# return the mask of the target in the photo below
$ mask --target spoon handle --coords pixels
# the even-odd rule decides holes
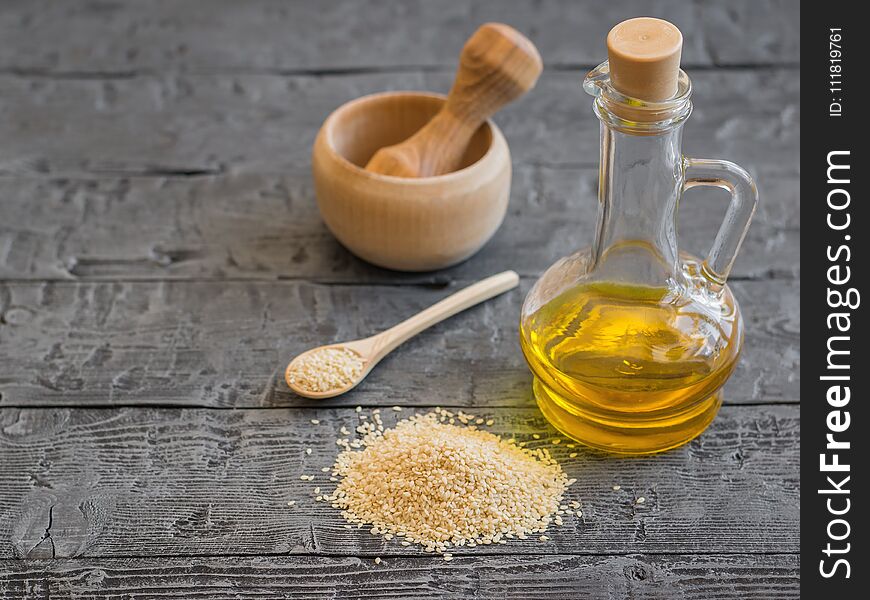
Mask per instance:
[[[376,363],[405,341],[433,325],[471,307],[516,287],[519,281],[519,277],[515,271],[506,271],[499,274],[489,277],[461,290],[442,300],[412,317],[375,336],[378,348],[371,360],[372,363]]]

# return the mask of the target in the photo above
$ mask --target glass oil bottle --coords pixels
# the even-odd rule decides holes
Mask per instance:
[[[630,454],[654,453],[681,445],[706,430],[721,405],[721,388],[736,367],[743,341],[743,324],[737,302],[725,282],[757,204],[757,191],[747,172],[727,161],[686,158],[681,153],[682,127],[692,111],[690,78],[678,68],[682,36],[670,22],[644,18],[621,22],[608,36],[609,60],[587,74],[583,88],[595,97],[594,110],[601,123],[598,222],[594,246],[559,260],[546,271],[529,293],[522,309],[520,332],[522,350],[534,376],[533,390],[539,407],[550,422],[564,434],[590,446],[610,452]],[[715,186],[732,194],[723,224],[704,260],[678,251],[676,214],[683,191],[698,186]]]

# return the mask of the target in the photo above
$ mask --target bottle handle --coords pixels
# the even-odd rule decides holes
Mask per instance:
[[[729,161],[710,159],[700,159],[683,157],[684,180],[683,191],[701,186],[714,187],[726,190],[732,195],[725,218],[701,267],[703,275],[713,283],[720,286],[725,284],[743,240],[747,232],[758,203],[758,194],[757,189],[750,175],[741,167]]]

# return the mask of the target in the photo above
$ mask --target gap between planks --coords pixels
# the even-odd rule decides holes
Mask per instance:
[[[226,411],[308,409],[323,408],[343,408],[331,405],[327,406],[320,406],[316,404],[299,404],[291,406],[243,406],[239,407],[229,406],[209,406],[182,404],[149,403],[126,403],[109,405],[65,404],[34,405],[20,404],[3,404],[0,409],[53,410],[74,410],[78,409],[89,410],[140,409],[206,410],[210,411],[217,410]],[[751,408],[784,406],[789,407],[799,405],[799,400],[793,401],[767,401],[747,402],[736,404],[728,404],[729,407],[747,407]],[[449,409],[474,410],[482,410],[499,409],[504,410],[519,408],[515,405],[483,405],[477,406],[442,404],[438,407]],[[404,409],[418,411],[435,409],[435,405],[428,406],[410,405],[397,405]],[[358,404],[364,409],[383,409],[386,405],[380,404],[364,404]]]
[[[267,68],[210,69],[194,70],[171,69],[95,70],[82,70],[60,71],[36,68],[18,68],[12,67],[0,69],[0,76],[10,76],[23,78],[63,80],[86,80],[90,81],[134,79],[140,77],[186,76],[197,77],[247,76],[304,77],[333,77],[380,74],[435,73],[454,73],[457,67],[452,64],[435,65],[412,64],[392,66],[354,66],[331,68],[293,69]],[[800,61],[704,64],[682,64],[681,68],[688,72],[733,71],[770,71],[774,70],[795,71],[800,69]],[[576,63],[552,63],[544,67],[544,72],[560,72],[573,71],[588,72],[597,65]]]
[[[292,558],[296,557],[351,558],[370,560],[376,557],[384,559],[419,560],[442,560],[440,555],[432,553],[414,555],[385,552],[375,552],[350,554],[323,552],[293,552],[289,553],[265,552],[248,554],[232,553],[183,553],[142,555],[138,554],[123,554],[107,556],[97,556],[83,555],[66,557],[33,559],[15,558],[0,558],[0,565],[7,563],[11,564],[57,562],[93,562],[103,560],[140,560],[230,558],[246,559],[251,558]],[[644,558],[679,556],[779,556],[783,557],[800,556],[800,551],[703,551],[681,552],[677,551],[633,552],[608,552],[604,553],[584,552],[564,552],[566,551],[531,553],[505,552],[500,553],[460,551],[454,548],[450,553],[456,558],[470,558],[485,557],[500,558],[569,557],[589,557],[596,558],[619,557],[646,557]]]
[[[353,281],[317,279],[279,275],[268,277],[165,277],[95,277],[81,276],[59,277],[44,277],[36,279],[0,277],[0,285],[79,284],[87,283],[96,284],[112,283],[131,284],[154,283],[188,283],[192,284],[219,283],[247,284],[252,283],[299,283],[314,286],[329,287],[333,286],[352,287],[395,288],[433,290],[445,290],[453,285],[469,285],[479,280],[471,278],[441,278],[436,275],[429,281],[416,280],[407,282],[396,281]],[[799,275],[778,271],[770,271],[760,275],[736,275],[728,278],[728,282],[796,281],[800,279]],[[535,282],[544,271],[537,275],[519,273],[520,281]],[[420,273],[408,273],[409,277]]]
[[[228,165],[221,165],[215,169],[198,166],[150,167],[146,166],[130,170],[97,168],[93,169],[83,169],[75,173],[49,171],[13,171],[0,169],[0,180],[21,181],[73,181],[88,182],[93,181],[102,182],[122,180],[148,180],[152,179],[172,181],[176,180],[215,179],[234,176],[250,175],[282,177],[288,173],[267,169],[250,169],[245,167],[235,168]],[[553,171],[598,170],[600,164],[583,162],[525,161],[517,161],[513,163],[513,169],[545,169]],[[800,178],[800,169],[788,167],[782,168],[765,166],[762,171],[763,175]],[[310,168],[310,165],[301,165],[300,169]]]
[[[346,406],[327,405],[315,403],[307,404],[255,406],[215,406],[193,405],[181,403],[119,403],[115,404],[40,404],[36,405],[22,404],[0,404],[0,409],[53,410],[63,409],[68,410],[82,409],[89,410],[142,409],[206,410],[211,411],[215,410],[230,411],[258,410],[331,409],[351,408],[350,404]],[[421,405],[395,404],[404,409],[416,411],[432,410],[437,407],[467,411],[499,409],[504,410],[532,407],[520,407],[515,404],[511,405],[487,405],[471,406],[458,404],[440,403],[442,404]],[[727,404],[728,407],[746,407],[751,408],[785,406],[789,407],[799,405],[799,400],[784,400],[782,401],[748,401],[735,404]],[[390,407],[384,404],[373,404],[364,402],[356,405],[366,409],[382,409]]]

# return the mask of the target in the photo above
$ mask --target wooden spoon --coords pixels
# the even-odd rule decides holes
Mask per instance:
[[[405,177],[423,177],[445,174],[458,169],[472,135],[487,118],[534,86],[543,68],[541,57],[532,43],[515,29],[500,23],[487,23],[482,26],[468,39],[461,53],[459,66],[454,83],[443,108],[423,127],[404,142],[377,150],[366,166],[367,170],[381,174]]]
[[[358,385],[383,358],[402,343],[429,327],[466,309],[516,287],[519,281],[517,273],[509,270],[478,282],[442,300],[412,317],[387,330],[368,338],[313,348],[297,356],[289,363],[285,373],[285,379],[289,387],[297,394],[308,398],[323,399],[337,396],[345,393]],[[347,349],[359,355],[363,363],[363,368],[357,379],[340,388],[319,392],[309,391],[292,382],[290,375],[298,361],[307,354],[325,348]]]

